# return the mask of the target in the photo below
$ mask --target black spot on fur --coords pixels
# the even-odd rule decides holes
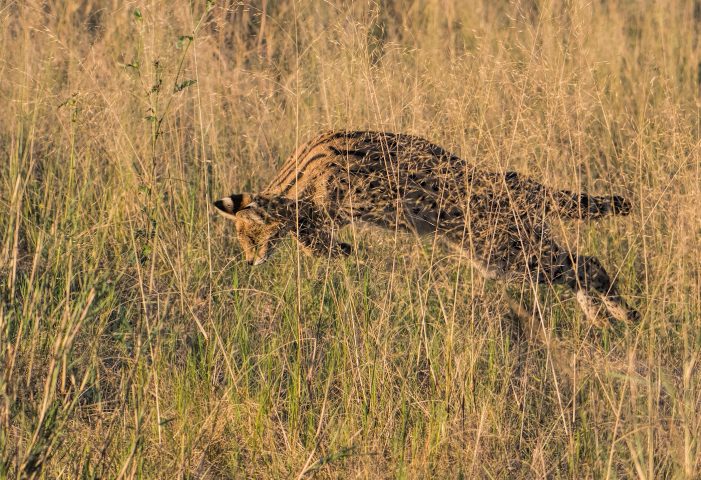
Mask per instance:
[[[335,155],[340,156],[354,156],[362,158],[367,154],[367,151],[356,149],[339,149],[333,146],[329,148]]]

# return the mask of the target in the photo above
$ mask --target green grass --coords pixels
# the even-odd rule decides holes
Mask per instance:
[[[696,2],[425,1],[355,2],[187,2],[86,0],[80,3],[28,1],[0,3],[0,469],[0,478],[694,478],[701,467],[701,377],[698,364],[701,347],[701,159],[699,149],[699,7]],[[603,220],[594,226],[553,221],[563,245],[598,257],[618,278],[623,292],[643,314],[640,324],[601,329],[589,325],[566,290],[485,282],[466,260],[402,235],[359,227],[341,233],[359,246],[356,256],[337,262],[301,257],[292,241],[264,266],[252,269],[243,262],[232,224],[212,214],[211,200],[233,191],[261,189],[293,148],[323,128],[400,130],[430,138],[484,168],[518,170],[555,187],[624,194],[637,206],[630,217]],[[519,305],[528,315],[517,317],[508,306]]]

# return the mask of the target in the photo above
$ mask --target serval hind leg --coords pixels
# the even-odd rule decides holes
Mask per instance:
[[[606,314],[621,322],[636,321],[639,317],[638,312],[628,306],[618,292],[614,283],[600,262],[596,257],[577,255],[566,250],[559,246],[549,235],[545,234],[540,239],[540,251],[531,257],[528,267],[532,277],[537,279],[538,283],[554,284],[562,284],[567,286],[575,292],[577,301],[587,317],[592,322],[600,325],[605,323]]]
[[[615,284],[597,258],[589,256],[577,256],[575,266],[577,274],[577,281],[580,286],[588,291],[593,291],[598,296],[605,306],[609,314],[618,321],[625,322],[633,322],[638,321],[640,317],[639,313],[628,305],[618,292]]]
[[[596,257],[577,255],[565,251],[564,254],[557,255],[554,267],[550,265],[550,272],[555,272],[553,283],[564,283],[574,291],[578,302],[588,318],[596,323],[600,323],[602,313],[606,312],[617,321],[624,322],[634,322],[639,320],[639,313],[628,305],[618,292],[614,282]]]

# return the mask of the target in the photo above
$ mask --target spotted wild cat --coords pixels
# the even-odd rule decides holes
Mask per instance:
[[[568,251],[553,239],[547,221],[549,216],[571,219],[595,219],[608,215],[628,215],[631,204],[620,196],[595,196],[551,189],[516,172],[499,173],[481,170],[455,155],[422,138],[405,134],[363,131],[353,132],[338,131],[325,133],[302,145],[283,165],[271,184],[263,192],[233,194],[214,202],[219,212],[234,220],[238,237],[248,263],[258,265],[269,257],[283,237],[291,233],[308,252],[331,257],[350,254],[352,246],[335,240],[335,233],[345,225],[358,221],[422,235],[437,235],[466,254],[482,273],[490,277],[509,280],[529,280],[546,284],[564,284],[573,290],[587,316],[594,319],[602,304],[613,317],[622,321],[635,319],[639,316],[619,295],[612,280],[597,258]]]

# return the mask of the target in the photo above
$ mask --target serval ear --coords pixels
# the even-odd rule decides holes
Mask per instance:
[[[250,206],[254,203],[252,194],[247,193],[243,193],[241,194],[234,194],[220,199],[214,202],[214,206],[217,208],[218,212],[224,216],[232,218],[241,210],[246,207]]]

